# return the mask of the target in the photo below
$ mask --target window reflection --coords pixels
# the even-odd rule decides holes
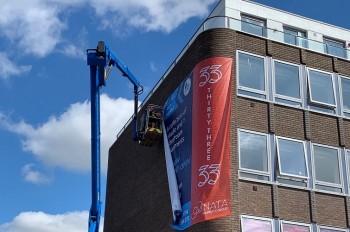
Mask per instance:
[[[309,87],[310,97],[311,102],[321,104],[332,106],[335,106],[335,101],[334,90],[332,74],[328,73],[321,72],[313,70],[309,70]]]
[[[254,17],[242,15],[242,31],[243,31],[260,36],[266,36],[265,30],[266,32],[266,26],[265,20],[259,19]]]
[[[343,106],[346,111],[350,111],[350,79],[348,78],[342,77],[341,80],[342,92]]]
[[[337,184],[341,184],[340,178],[339,163],[338,154],[338,150],[334,148],[319,146],[314,145],[314,156],[315,172],[316,180],[319,181],[329,183]]]
[[[306,177],[308,176],[306,163],[305,156],[305,151],[303,142],[294,140],[279,138],[277,138],[278,155],[280,167],[280,172],[283,174],[292,175],[302,177]]]
[[[299,70],[298,66],[290,65],[284,63],[276,62],[275,63],[275,82],[276,94],[286,96],[291,98],[300,99],[300,85],[299,74]]]
[[[267,144],[267,136],[259,134],[251,133],[243,131],[240,131],[239,138],[240,138],[239,142],[240,146],[240,167],[246,169],[254,170],[257,171],[268,172],[268,167]]]
[[[243,87],[246,87],[252,89],[265,91],[265,79],[264,60],[263,58],[246,54],[242,53],[239,53],[239,85]]]

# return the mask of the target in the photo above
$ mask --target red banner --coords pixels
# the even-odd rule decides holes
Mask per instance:
[[[202,221],[216,218],[226,216],[231,214],[230,191],[230,133],[231,111],[231,86],[232,58],[217,57],[204,60],[195,67],[193,74],[192,138],[192,161],[191,194],[191,218],[192,224]]]

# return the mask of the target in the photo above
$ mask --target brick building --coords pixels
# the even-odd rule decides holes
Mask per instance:
[[[198,62],[210,57],[228,57],[233,59],[232,78],[231,147],[231,216],[204,222],[193,225],[186,231],[279,231],[286,232],[295,231],[328,232],[350,231],[350,52],[347,48],[350,41],[350,31],[310,19],[295,15],[245,0],[222,0],[194,35],[144,102],[143,108],[149,103],[164,105],[166,99],[193,69]],[[131,138],[132,124],[127,124],[110,150],[109,159],[104,228],[106,232],[115,231],[171,231],[172,216],[165,163],[163,141],[150,148],[145,148],[134,143]]]

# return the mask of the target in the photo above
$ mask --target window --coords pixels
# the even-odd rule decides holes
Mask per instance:
[[[323,145],[317,145],[313,144],[313,156],[314,168],[315,188],[317,189],[336,192],[342,192],[342,185],[340,168],[340,164],[339,149]]]
[[[336,106],[335,97],[335,90],[334,86],[333,77],[331,73],[329,73],[312,69],[308,68],[308,82],[309,98],[309,102],[312,104],[323,107],[333,108],[333,113]]]
[[[319,226],[317,228],[317,232],[344,232],[348,231],[345,229],[335,228],[331,227]]]
[[[274,83],[275,97],[275,101],[296,106],[301,106],[301,102],[300,77],[300,73],[299,66],[297,65],[285,63],[284,62],[274,61]]]
[[[305,224],[301,223],[291,222],[281,221],[281,232],[311,232],[311,226],[309,224]]]
[[[341,89],[342,103],[344,112],[346,115],[346,116],[350,117],[350,78],[346,77],[341,77]]]
[[[324,38],[323,40],[324,44],[325,53],[336,56],[344,58],[346,58],[346,54],[345,43],[341,41],[336,40],[328,38]]]
[[[243,15],[241,16],[242,20],[242,31],[246,32],[260,36],[265,36],[266,34],[266,21],[262,19],[257,18],[250,16]]]
[[[284,27],[284,42],[286,43],[295,45],[300,46],[306,48],[308,47],[308,45],[306,37],[306,33],[307,32],[296,29],[287,27]]]
[[[306,183],[305,182],[308,178],[308,170],[306,158],[306,151],[304,142],[298,140],[280,137],[276,137],[277,152],[279,172],[279,175],[283,177],[289,177],[287,182],[284,183],[293,184],[292,180],[298,181],[294,185],[300,185],[306,187]],[[279,182],[284,182],[284,179],[279,179]],[[304,181],[304,185],[302,182],[300,181]]]
[[[259,133],[255,132],[251,132],[243,130],[239,130],[239,156],[240,160],[239,164],[240,168],[240,176],[244,177],[263,180],[269,180],[269,170],[270,170],[269,166],[268,143],[268,138],[266,134]]]
[[[271,232],[273,231],[272,226],[272,219],[254,217],[246,216],[241,216],[241,224],[242,232],[258,232],[256,231],[263,232]]]
[[[266,99],[266,78],[265,65],[265,61],[264,57],[257,56],[244,53],[238,51],[238,93],[241,94],[251,96],[253,97]]]

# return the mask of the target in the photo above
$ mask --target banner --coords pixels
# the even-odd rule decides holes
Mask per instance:
[[[177,202],[180,202],[182,214],[179,218],[174,217],[176,223],[172,226],[176,229],[183,230],[196,223],[221,217],[231,215],[230,188],[230,131],[231,109],[231,83],[232,59],[221,57],[207,59],[197,64],[193,71],[168,98],[164,107],[164,142],[167,159],[173,161],[171,166],[167,160],[167,168],[173,168],[173,172],[168,172],[169,187],[173,208],[173,212],[178,211]],[[171,192],[178,190],[178,195]],[[174,184],[178,186],[169,186]]]

